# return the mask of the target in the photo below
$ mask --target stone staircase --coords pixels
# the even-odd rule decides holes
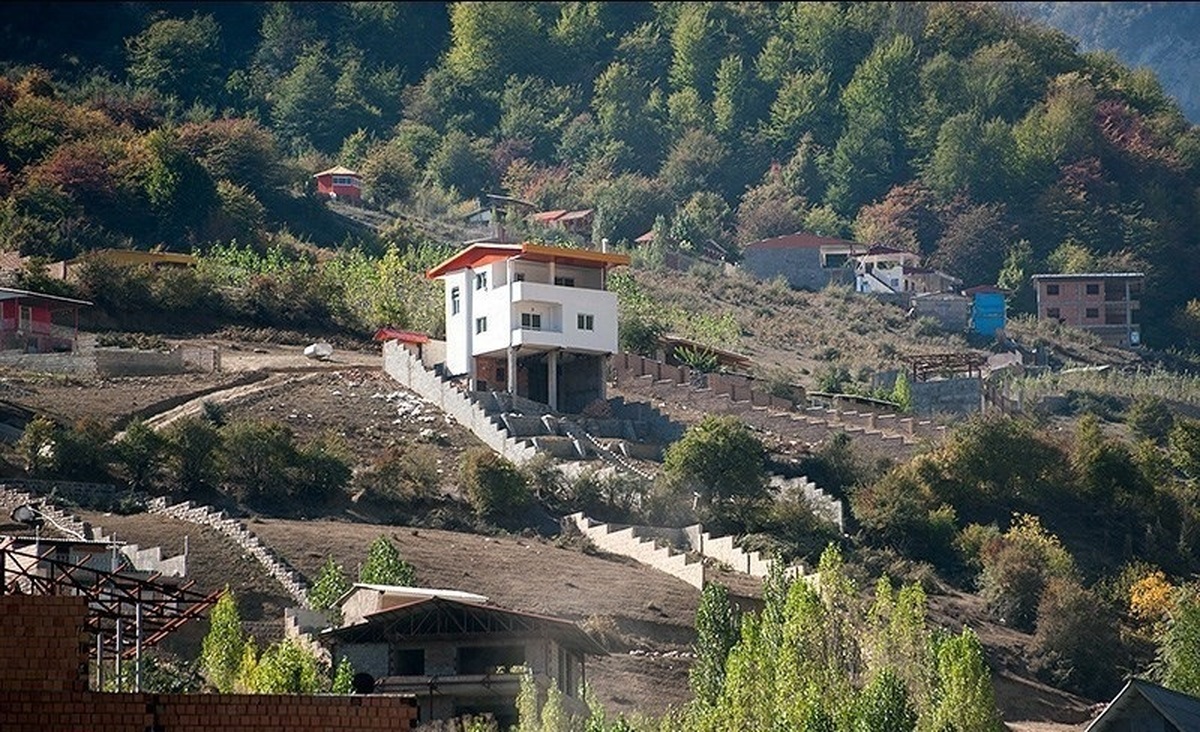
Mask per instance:
[[[249,555],[259,562],[267,573],[279,582],[288,594],[302,607],[309,608],[308,585],[303,575],[296,570],[282,557],[253,534],[242,521],[228,517],[223,511],[189,501],[172,505],[164,498],[155,498],[148,502],[149,512],[174,518],[214,529],[228,538]]]
[[[797,478],[790,479],[777,475],[771,475],[769,479],[769,485],[779,496],[786,496],[791,495],[804,500],[815,515],[835,525],[841,533],[845,534],[845,507],[842,501],[828,494],[807,478],[802,476]]]
[[[774,560],[758,552],[747,552],[736,545],[733,537],[713,537],[698,524],[681,529],[614,525],[596,521],[579,512],[565,517],[564,521],[576,527],[600,549],[610,553],[632,558],[651,567],[667,573],[699,589],[709,580],[710,572],[703,560],[708,559],[724,564],[734,571],[759,579],[765,578],[769,573]],[[792,578],[811,578],[815,576],[804,564],[794,564],[785,569],[785,573]],[[687,543],[690,547],[690,551],[681,551],[675,548],[676,543]]]
[[[644,398],[672,419],[687,423],[712,413],[736,415],[749,425],[789,438],[815,445],[837,432],[844,432],[854,438],[856,444],[873,452],[895,457],[908,457],[926,440],[938,440],[945,434],[945,428],[929,420],[922,420],[890,413],[844,410],[819,406],[799,407],[793,402],[757,389],[753,379],[736,375],[714,374],[693,375],[688,367],[676,367],[632,354],[618,354],[614,359],[613,373],[617,389],[623,392],[628,404]]]
[[[652,475],[634,464],[629,454],[636,449],[627,445],[637,439],[631,427],[618,420],[607,420],[623,446],[620,453],[602,444],[600,437],[579,425],[582,420],[568,419],[550,413],[548,407],[513,395],[496,393],[469,393],[447,378],[440,364],[429,368],[414,354],[397,342],[389,341],[383,345],[384,372],[450,416],[498,453],[520,464],[542,452],[562,460],[578,460],[597,457],[612,469],[642,480],[652,479]]]
[[[59,507],[46,502],[34,495],[9,486],[0,486],[0,503],[7,505],[33,504],[50,524],[72,538],[81,538],[89,541],[115,543],[115,536],[107,533],[100,527],[94,525]],[[165,556],[162,548],[158,546],[143,548],[136,544],[129,543],[117,546],[128,562],[129,568],[136,572],[155,573],[168,577],[185,577],[187,573],[187,554]]]

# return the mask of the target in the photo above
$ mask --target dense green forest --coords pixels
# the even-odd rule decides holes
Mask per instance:
[[[550,208],[595,207],[594,240],[629,241],[654,227],[664,245],[689,249],[715,242],[732,252],[753,239],[804,229],[915,249],[969,284],[998,282],[1017,291],[1017,306],[1029,303],[1027,276],[1039,271],[1136,268],[1149,274],[1142,316],[1152,345],[1200,336],[1200,303],[1187,307],[1200,271],[1196,256],[1200,137],[1150,71],[1127,69],[1105,53],[1080,53],[1069,36],[1009,15],[1000,6],[939,3],[566,3],[38,4],[9,12],[2,31],[7,63],[0,93],[0,248],[53,258],[113,245],[199,249],[233,240],[258,247],[317,237],[304,229],[316,203],[303,197],[312,171],[336,162],[362,169],[373,205],[451,219],[482,191],[502,191]],[[402,230],[391,241],[403,249],[430,237]]]

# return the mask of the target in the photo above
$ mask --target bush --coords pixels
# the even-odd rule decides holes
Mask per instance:
[[[461,483],[472,507],[479,516],[486,518],[506,517],[528,505],[531,497],[525,479],[518,468],[510,461],[484,448],[478,448],[467,453],[464,458],[460,474]]]
[[[930,491],[926,482],[920,477],[919,460],[894,470],[871,485],[857,489],[851,495],[851,506],[855,517],[862,526],[872,532],[872,539],[910,557],[937,563],[944,568],[953,557],[951,543],[954,536],[956,514],[952,507],[943,503]]]
[[[355,478],[355,484],[363,493],[363,499],[381,503],[408,505],[435,496],[440,483],[437,466],[438,459],[436,450],[426,445],[410,445],[403,449],[389,448]]]
[[[1135,436],[1145,439],[1149,439],[1161,444],[1170,432],[1174,421],[1172,413],[1164,400],[1155,396],[1138,396],[1132,403],[1126,413],[1126,421],[1130,429]]]
[[[221,445],[221,435],[209,421],[195,417],[186,417],[173,423],[164,431],[168,467],[178,487],[185,492],[192,492],[216,486],[220,481],[220,467],[217,456]]]
[[[1115,612],[1098,594],[1085,588],[1073,579],[1052,576],[1047,582],[1037,608],[1037,628],[1033,645],[1040,655],[1040,671],[1047,682],[1095,698],[1106,698],[1114,694],[1122,675],[1113,660],[1124,655],[1117,652],[1120,646]]]
[[[1075,573],[1074,560],[1055,536],[1046,533],[1036,517],[1019,514],[1009,530],[999,538],[991,541],[984,547],[981,558],[983,569],[979,581],[981,593],[992,611],[1002,622],[1021,630],[1033,630],[1042,593],[1051,578],[1072,579]]]

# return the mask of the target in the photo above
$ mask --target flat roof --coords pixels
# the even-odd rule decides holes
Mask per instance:
[[[743,249],[748,250],[773,249],[806,249],[819,248],[823,246],[847,246],[853,248],[860,247],[865,251],[869,248],[866,244],[838,238],[821,236],[805,232],[798,232],[793,234],[768,238],[749,243]]]
[[[527,242],[519,244],[501,244],[483,243],[473,244],[461,250],[426,272],[426,277],[431,280],[459,270],[515,258],[530,261],[548,262],[553,261],[572,266],[599,268],[630,264],[630,259],[628,255],[573,248],[544,245]]]
[[[1047,279],[1071,279],[1075,280],[1084,279],[1122,279],[1145,278],[1144,273],[1138,272],[1120,272],[1116,273],[1071,273],[1049,274],[1036,274],[1031,276],[1032,280]]]

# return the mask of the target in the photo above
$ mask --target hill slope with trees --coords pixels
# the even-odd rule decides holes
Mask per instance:
[[[908,247],[971,284],[996,283],[1018,290],[1016,304],[1028,307],[1027,276],[1039,271],[1140,268],[1148,273],[1143,315],[1152,344],[1200,336],[1200,303],[1189,307],[1196,275],[1196,185],[1200,177],[1200,135],[1148,70],[1134,71],[1062,34],[984,4],[642,4],[592,3],[179,5],[59,4],[15,14],[2,33],[8,53],[0,106],[0,248],[57,259],[108,245],[201,250],[233,239],[256,248],[305,241],[380,249],[378,238],[321,227],[321,209],[304,197],[311,173],[334,161],[362,169],[374,204],[421,216],[454,220],[483,191],[504,191],[546,208],[595,207],[594,240],[629,241],[654,227],[661,246],[691,250],[719,243],[736,259],[739,244],[800,229]],[[429,238],[403,226],[386,239],[404,250]]]

